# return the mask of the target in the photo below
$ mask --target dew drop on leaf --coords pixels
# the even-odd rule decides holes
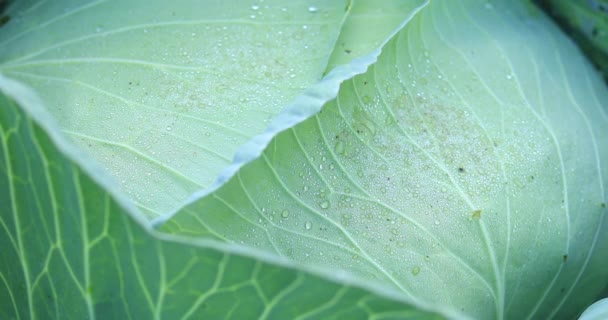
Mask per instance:
[[[334,149],[335,153],[339,155],[345,154],[344,153],[345,149],[344,142],[340,141],[338,141],[335,146]]]
[[[319,202],[319,206],[323,209],[325,209],[329,208],[330,204],[329,205],[329,201],[325,200],[327,201],[324,201],[320,203]]]
[[[420,273],[420,267],[416,266],[412,269],[412,273],[415,277],[416,276]]]

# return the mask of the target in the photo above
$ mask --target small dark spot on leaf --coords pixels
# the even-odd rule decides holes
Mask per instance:
[[[480,219],[481,217],[482,210],[475,210],[474,212],[473,210],[472,217],[476,219]]]
[[[466,170],[462,167],[459,167],[458,170],[460,173],[464,173],[465,171]]]
[[[530,175],[530,179],[533,180],[536,178],[532,175],[531,177]]]
[[[345,49],[344,52],[348,54],[350,54],[352,51],[349,49]]]
[[[6,24],[6,23],[10,21],[10,16],[6,15],[0,17],[0,27],[1,27]]]
[[[369,83],[366,81],[364,81],[363,84],[366,85]]]
[[[606,203],[601,203],[600,206],[602,208],[606,208]]]
[[[389,177],[387,177],[387,181],[390,181],[391,178]]]
[[[598,34],[598,30],[597,28],[593,28],[591,33],[593,37],[596,37]]]
[[[562,259],[563,257],[563,260],[564,264],[566,261],[567,263],[568,257],[567,253],[566,255],[563,255]]]

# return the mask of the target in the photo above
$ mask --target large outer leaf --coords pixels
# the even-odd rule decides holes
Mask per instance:
[[[260,133],[280,110],[304,89],[319,79],[324,71],[345,17],[346,0],[309,2],[301,1],[271,1],[255,4],[250,1],[145,1],[74,1],[17,2],[7,10],[13,19],[0,29],[0,71],[32,85],[44,100],[64,131],[109,169],[136,203],[152,217],[173,210],[194,191],[209,186],[225,166],[229,164],[236,149],[254,135]]]
[[[337,99],[325,105],[321,113],[276,137],[258,160],[245,167],[222,188],[184,208],[162,226],[165,231],[245,243],[306,263],[349,270],[359,275],[400,289],[407,296],[446,305],[478,318],[570,318],[580,314],[608,282],[608,227],[606,203],[608,184],[607,90],[577,49],[532,5],[506,1],[487,3],[476,1],[434,1],[385,47],[379,61],[367,73],[343,84]]]
[[[415,307],[399,298],[385,298],[391,292],[364,289],[347,275],[331,275],[326,271],[308,272],[282,260],[244,248],[210,241],[186,241],[145,230],[134,220],[133,209],[122,196],[113,194],[111,185],[98,170],[91,162],[62,139],[35,97],[19,85],[0,76],[0,88],[10,96],[0,93],[0,244],[0,319],[313,319],[317,318],[354,319],[441,319],[440,314]]]
[[[42,97],[63,130],[105,166],[150,219],[174,211],[194,191],[208,188],[231,161],[239,146],[264,131],[279,112],[336,65],[346,64],[375,50],[423,4],[423,0],[348,1],[344,0],[320,1],[222,1],[214,0],[146,1],[145,5],[136,0],[80,1],[46,1],[16,2],[7,12],[13,17],[0,31],[0,71],[33,86]],[[374,27],[361,37],[361,18],[374,17]],[[309,113],[301,112],[305,118],[336,94],[321,101]],[[349,47],[347,54],[343,50],[345,45]]]

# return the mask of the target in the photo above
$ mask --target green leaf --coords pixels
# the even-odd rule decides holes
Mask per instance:
[[[135,210],[122,195],[108,190],[115,190],[96,165],[64,139],[32,92],[15,82],[0,76],[0,241],[3,245],[0,255],[0,319],[120,319],[326,319],[441,319],[447,316],[454,318],[457,314],[432,312],[424,305],[413,305],[388,291],[362,284],[346,274],[331,274],[327,271],[299,267],[288,261],[244,247],[203,240],[194,241],[160,234],[140,226],[143,218],[133,214]]]
[[[535,0],[551,14],[557,21],[560,25],[572,38],[603,73],[606,81],[608,78],[608,17],[606,13],[608,9],[608,1],[604,0]]]
[[[578,50],[533,5],[517,2],[433,1],[384,47],[378,61],[365,73],[343,83],[336,99],[326,104],[319,114],[275,137],[260,158],[247,165],[219,189],[192,202],[160,225],[161,231],[242,243],[281,255],[304,264],[347,270],[400,291],[406,297],[451,307],[478,319],[571,318],[580,314],[608,283],[608,222],[606,209],[608,184],[608,90]]]
[[[319,79],[324,71],[345,14],[346,1],[320,1],[313,6],[301,1],[270,1],[256,5],[249,1],[184,1],[173,1],[169,7],[166,1],[147,1],[144,6],[138,1],[82,1],[20,2],[9,8],[8,14],[17,16],[0,30],[0,44],[4,49],[0,54],[0,72],[30,84],[42,97],[64,132],[111,171],[131,198],[151,217],[173,210],[194,191],[209,186],[225,166],[229,164],[236,149],[254,135],[260,133],[280,110],[304,89]]]
[[[376,50],[424,4],[423,0],[407,1],[384,0],[379,3],[340,0],[332,1],[268,1],[256,3],[249,1],[200,1],[184,0],[168,2],[158,1],[116,1],[88,1],[16,2],[7,12],[15,18],[0,29],[0,46],[7,49],[0,51],[0,72],[29,84],[39,93],[64,132],[109,170],[129,196],[150,219],[174,211],[195,191],[211,188],[218,175],[229,165],[240,146],[265,130],[279,112],[336,66],[365,56]],[[359,38],[361,21],[364,11],[374,15],[375,27]],[[316,108],[299,111],[304,119],[336,94],[330,92],[330,97],[316,103]],[[335,53],[328,66],[331,53],[346,44],[353,47],[344,57]],[[343,81],[351,72],[334,74],[335,81]],[[374,61],[369,58],[362,62],[368,64]],[[280,126],[287,127],[293,123],[289,122]]]

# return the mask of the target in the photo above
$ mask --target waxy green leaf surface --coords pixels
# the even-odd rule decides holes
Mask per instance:
[[[263,318],[273,319],[360,318],[494,318],[498,319],[575,318],[596,300],[608,283],[608,200],[608,89],[578,50],[542,13],[527,1],[217,1],[65,1],[11,1],[0,24],[0,241],[0,306],[0,318],[37,319],[128,318],[132,319]]]
[[[143,217],[133,216],[134,207],[128,204],[124,197],[108,191],[112,186],[82,154],[63,139],[31,92],[5,78],[0,78],[0,174],[0,241],[2,248],[0,255],[0,319],[306,319],[367,319],[442,319],[440,314],[422,309],[398,298],[387,298],[388,293],[363,288],[352,278],[317,271],[312,273],[275,257],[241,247],[210,241],[193,241],[160,234],[142,227]],[[71,160],[79,155],[79,161]],[[21,105],[14,100],[19,97]]]

